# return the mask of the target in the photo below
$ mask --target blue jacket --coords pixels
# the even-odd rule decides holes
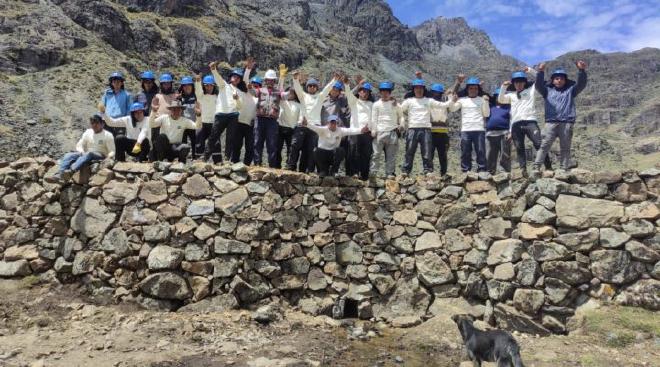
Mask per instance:
[[[117,118],[129,115],[130,111],[130,106],[132,103],[132,98],[129,93],[122,89],[119,93],[115,94],[112,89],[108,88],[103,95],[101,99],[102,103],[105,105],[107,115],[113,118]]]
[[[494,106],[490,108],[490,115],[487,121],[486,127],[487,131],[496,130],[509,130],[510,116],[510,105],[505,105],[503,106]]]
[[[587,75],[585,70],[579,70],[578,75],[577,82],[571,80],[567,80],[565,86],[561,89],[557,89],[550,83],[546,83],[544,79],[544,72],[538,72],[535,85],[536,90],[542,95],[545,100],[545,118],[546,122],[559,122],[574,123],[576,119],[575,97],[586,88],[587,80]]]

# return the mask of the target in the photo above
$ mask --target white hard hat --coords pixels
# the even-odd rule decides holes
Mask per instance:
[[[277,74],[275,70],[270,69],[266,71],[265,76],[264,78],[266,79],[277,80]]]

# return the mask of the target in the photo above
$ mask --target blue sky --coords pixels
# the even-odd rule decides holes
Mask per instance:
[[[511,55],[530,64],[551,59],[570,51],[593,49],[604,52],[637,50],[646,47],[660,48],[660,0],[500,0],[387,0],[397,18],[406,25],[415,26],[428,19],[440,16],[465,18],[470,26],[484,30],[502,53]]]

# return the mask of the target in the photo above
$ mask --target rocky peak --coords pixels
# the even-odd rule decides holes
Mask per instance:
[[[439,17],[432,20],[428,20],[414,28],[417,40],[424,52],[431,54],[438,54],[455,56],[461,58],[482,57],[488,55],[494,55],[501,56],[500,52],[495,47],[486,33],[478,29],[470,27],[463,17],[455,18],[451,18]]]

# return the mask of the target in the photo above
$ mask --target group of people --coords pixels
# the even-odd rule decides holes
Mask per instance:
[[[120,72],[113,72],[98,107],[100,112],[90,118],[90,129],[84,132],[74,151],[65,155],[53,180],[59,180],[88,163],[110,157],[123,162],[128,154],[138,161],[163,160],[186,162],[189,156],[217,163],[227,160],[235,163],[242,160],[246,165],[261,165],[265,147],[268,167],[318,173],[323,176],[338,175],[343,162],[345,175],[367,179],[371,176],[394,176],[400,139],[405,145],[405,156],[401,171],[402,175],[410,175],[418,146],[421,152],[423,173],[428,174],[434,171],[434,155],[438,154],[440,175],[446,175],[448,169],[447,154],[450,142],[447,120],[449,112],[460,112],[461,171],[466,172],[473,169],[473,150],[477,169],[495,174],[499,165],[503,171],[511,171],[511,141],[513,141],[522,173],[527,176],[525,137],[529,139],[537,152],[532,171],[538,175],[541,163],[550,168],[549,150],[556,138],[560,140],[560,167],[569,169],[572,131],[576,117],[575,98],[586,86],[586,62],[577,61],[578,81],[569,80],[565,69],[554,69],[549,82],[545,81],[545,64],[515,72],[491,95],[485,92],[478,78],[459,75],[454,84],[446,93],[443,84],[427,85],[418,72],[402,102],[393,97],[394,83],[385,80],[376,87],[357,75],[353,81],[341,73],[333,73],[332,78],[322,89],[318,80],[295,70],[290,86],[285,88],[288,70],[284,64],[266,71],[263,77],[253,74],[257,62],[248,58],[243,69],[232,69],[226,81],[220,74],[218,62],[209,63],[211,75],[184,76],[175,90],[173,74],[163,73],[157,78],[151,70],[140,74],[142,90],[134,99],[124,88],[125,78]],[[545,129],[542,137],[538,124],[535,98],[538,93],[545,101]],[[221,135],[225,133],[225,146],[222,150]],[[380,167],[382,159],[385,163],[384,173]]]

